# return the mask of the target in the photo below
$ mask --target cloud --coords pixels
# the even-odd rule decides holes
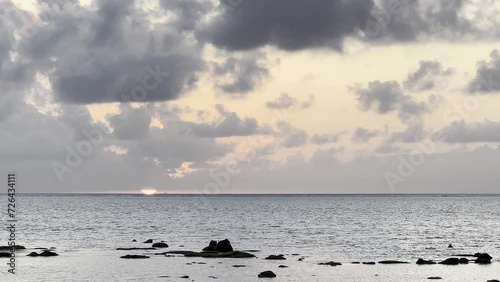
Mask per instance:
[[[393,132],[390,136],[389,138],[389,142],[395,142],[412,143],[422,141],[427,135],[427,133],[422,122],[421,121],[417,121],[415,122],[409,123],[404,131],[397,132]]]
[[[499,51],[496,49],[490,53],[490,62],[482,61],[477,62],[477,69],[475,78],[468,84],[467,89],[468,94],[477,94],[475,93],[484,94],[499,92],[500,90],[500,56]]]
[[[455,121],[450,125],[441,129],[436,131],[433,135],[433,140],[448,143],[464,143],[487,142],[500,142],[500,123],[494,121],[486,120],[482,122],[467,123],[464,121]]]
[[[266,102],[266,107],[267,107],[271,109],[288,109],[292,107],[298,103],[297,99],[292,97],[287,93],[281,93],[279,97],[275,100]]]
[[[298,131],[292,133],[286,137],[282,143],[284,147],[289,148],[293,148],[302,146],[306,144],[307,144],[308,138],[308,134],[304,131]]]
[[[363,128],[357,128],[351,138],[351,141],[354,143],[365,143],[372,139],[373,138],[377,137],[379,135],[379,131],[375,130],[371,130]]]
[[[427,101],[416,101],[412,96],[405,94],[400,85],[397,81],[391,81],[381,82],[377,80],[369,82],[367,88],[362,88],[358,85],[350,88],[355,94],[358,100],[360,109],[363,111],[368,111],[372,110],[380,114],[385,114],[397,111],[399,116],[402,121],[407,121],[421,116],[426,113],[432,112],[439,103],[441,99],[435,95],[430,95]]]
[[[43,25],[37,26],[32,36],[25,38],[17,46],[19,55],[29,61],[29,67],[43,75],[48,76],[57,100],[65,103],[86,104],[90,103],[164,101],[175,99],[193,88],[206,64],[201,57],[201,47],[174,28],[165,23],[156,23],[130,0],[125,6],[119,1],[108,1],[98,0],[95,11],[91,6],[73,5],[71,9],[54,10]]]
[[[385,114],[397,110],[398,106],[404,99],[404,94],[398,82],[394,81],[381,82],[377,80],[369,82],[367,90],[359,87],[359,86],[354,87],[353,89],[358,99],[360,108],[364,111],[374,110],[380,114]]]
[[[215,86],[226,94],[230,94],[237,97],[241,97],[250,92],[260,85],[270,76],[269,71],[266,66],[266,57],[264,53],[260,52],[252,52],[237,56],[230,56],[221,63],[213,63],[213,73],[216,78]]]
[[[108,121],[113,130],[113,133],[116,138],[123,140],[132,140],[144,138],[148,133],[152,118],[150,113],[145,107],[133,108],[127,105],[121,105],[121,112],[118,114],[108,115],[107,118]]]
[[[451,75],[455,72],[449,68],[445,70],[441,63],[437,61],[420,61],[420,65],[418,69],[412,73],[408,74],[406,81],[403,83],[405,88],[414,91],[425,91],[434,89],[439,78],[440,79]]]
[[[321,145],[330,143],[334,143],[338,141],[341,135],[342,134],[315,134],[310,138],[310,142],[311,142],[317,145]]]
[[[254,118],[241,118],[234,112],[228,112],[220,105],[218,105],[219,112],[222,116],[213,122],[209,123],[190,123],[190,128],[195,135],[201,137],[208,137],[213,138],[237,136],[247,136],[263,134],[268,134],[272,131],[268,128],[259,126],[258,121]]]
[[[209,25],[200,31],[200,36],[218,47],[230,50],[248,50],[266,46],[275,46],[282,49],[291,51],[312,48],[326,48],[338,50],[342,50],[344,38],[354,34],[365,27],[373,5],[372,0],[353,0],[349,1],[337,0],[326,1],[320,0],[311,0],[306,2],[299,0],[254,0],[250,1],[244,1],[235,9],[231,7],[222,5],[221,15],[213,18]]]
[[[300,102],[297,98],[291,96],[287,93],[281,93],[279,97],[272,101],[267,101],[265,105],[266,105],[267,108],[272,109],[279,110],[283,110],[292,108],[297,107],[301,109],[305,109],[310,108],[313,104],[315,100],[315,96],[310,94],[309,96],[308,94],[308,99]]]

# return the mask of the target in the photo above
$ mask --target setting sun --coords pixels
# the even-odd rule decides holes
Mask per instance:
[[[152,195],[156,194],[157,190],[155,189],[142,189],[141,192],[145,195]]]

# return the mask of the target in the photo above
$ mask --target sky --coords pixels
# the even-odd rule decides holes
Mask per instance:
[[[0,172],[17,172],[18,192],[103,193],[139,193],[145,189],[166,193],[208,194],[239,193],[497,193],[500,167],[500,60],[499,3],[493,0],[151,0],[144,1],[91,0],[0,0]]]

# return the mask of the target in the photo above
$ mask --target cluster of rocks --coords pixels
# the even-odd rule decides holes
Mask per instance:
[[[491,255],[487,253],[478,253],[471,255],[473,254],[467,255],[469,254],[461,255],[456,255],[459,257],[456,257],[448,258],[440,262],[435,262],[431,260],[425,260],[421,258],[417,260],[416,264],[421,265],[431,265],[435,264],[450,265],[469,264],[467,263],[472,262],[479,264],[490,264],[492,259]],[[476,259],[469,259],[465,257],[473,257]]]
[[[209,246],[206,247],[201,251],[206,252],[233,252],[233,248],[229,240],[227,239],[223,240],[218,242],[213,240],[211,242],[210,240]]]
[[[47,257],[58,256],[58,254],[49,250],[44,250],[40,253],[34,252],[32,252],[26,256],[35,257]]]

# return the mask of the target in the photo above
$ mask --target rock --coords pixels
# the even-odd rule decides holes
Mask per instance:
[[[184,276],[178,277],[183,279],[187,279],[190,277],[186,275]]]
[[[449,244],[448,248],[454,248],[452,244]]]
[[[324,265],[335,266],[342,265],[341,263],[330,261],[331,262],[319,263],[317,264],[319,265]]]
[[[54,252],[52,252],[48,250],[45,250],[40,253],[32,252],[26,256],[35,257],[39,257],[37,256],[45,257],[58,256],[58,254]]]
[[[470,261],[466,258],[460,258],[459,260],[459,264],[468,264],[469,262]]]
[[[53,256],[58,256],[58,254],[54,252],[47,250],[42,251],[39,255],[40,256],[46,257]]]
[[[487,280],[487,282],[500,282],[500,280],[494,279],[492,280]]]
[[[360,264],[360,262],[351,262],[351,264]]]
[[[387,260],[383,261],[380,261],[377,263],[382,264],[408,264],[409,262],[400,261],[392,260]]]
[[[133,239],[132,242],[137,242],[137,240],[135,239]]]
[[[265,271],[258,274],[258,278],[275,278],[276,276],[276,274],[271,271]]]
[[[279,254],[281,255],[271,255],[265,258],[267,260],[285,260],[287,259],[283,256],[285,255]]]
[[[9,251],[13,249],[16,250],[22,250],[27,249],[23,246],[19,245],[15,245],[11,246],[0,246],[0,251]]]
[[[418,265],[432,265],[437,263],[431,260],[425,260],[421,258],[419,258],[416,263]]]
[[[211,251],[216,251],[217,243],[217,241],[210,241],[209,246],[205,247],[202,251],[208,252]]]
[[[245,267],[247,266],[245,265],[233,265],[232,267],[238,268]]]
[[[375,262],[364,262],[361,264],[368,265],[375,265]]]
[[[489,254],[485,253],[478,253],[474,255],[476,258],[475,263],[482,264],[490,264],[492,259],[492,258]]]
[[[133,255],[127,254],[129,255],[122,256],[119,258],[126,259],[145,259],[150,258],[149,256],[141,255]]]
[[[426,279],[433,280],[440,280],[443,278],[435,276],[433,277],[429,277]]]
[[[284,265],[279,265],[278,268],[288,268],[288,266]]]
[[[216,250],[218,252],[232,252],[233,250],[233,249],[231,245],[229,240],[227,239],[220,241],[217,243]]]
[[[149,239],[145,241],[142,243],[147,243],[148,244],[153,243],[153,239]]]
[[[170,252],[159,253],[156,255],[178,254],[183,255],[187,257],[192,257],[213,258],[253,258],[256,256],[255,255],[248,253],[240,251],[224,252],[202,252],[182,251],[168,251]]]
[[[298,261],[302,261],[306,258],[302,257],[298,259]]]
[[[3,257],[11,257],[11,253],[4,252],[0,252],[0,258]]]
[[[458,265],[459,263],[459,259],[457,258],[448,258],[443,261],[439,262],[439,264],[448,265]]]
[[[139,247],[134,247],[130,248],[118,248],[115,250],[156,250],[156,248],[150,247],[141,248]]]
[[[156,242],[158,243],[153,243],[152,246],[154,248],[168,248],[168,244],[163,242]]]

